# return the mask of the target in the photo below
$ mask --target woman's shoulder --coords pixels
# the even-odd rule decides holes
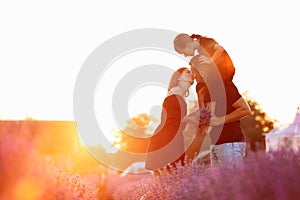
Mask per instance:
[[[167,95],[164,101],[164,104],[167,104],[172,106],[176,106],[182,103],[185,103],[185,101],[182,96],[176,93],[170,91]]]
[[[177,100],[179,98],[183,98],[178,94],[169,92],[166,97],[165,100],[172,101]]]

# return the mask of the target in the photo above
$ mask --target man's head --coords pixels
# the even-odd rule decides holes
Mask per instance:
[[[182,33],[176,36],[174,40],[174,48],[177,53],[182,54],[185,56],[194,56],[194,53],[197,48],[199,45],[197,41],[191,38],[188,34]]]

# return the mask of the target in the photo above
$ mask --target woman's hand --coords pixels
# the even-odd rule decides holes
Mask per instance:
[[[210,127],[212,126],[205,125],[203,126],[199,128],[198,127],[198,131],[197,134],[206,135],[208,135],[206,134],[210,131]]]
[[[185,116],[182,120],[182,123],[189,123],[195,126],[198,126],[198,121],[193,118],[194,117],[189,116]]]

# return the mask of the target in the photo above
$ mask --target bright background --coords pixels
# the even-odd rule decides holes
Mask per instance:
[[[105,41],[118,34],[138,28],[161,28],[190,34],[195,33],[215,38],[230,54],[237,70],[234,80],[240,92],[249,91],[249,95],[255,98],[270,117],[277,119],[284,123],[290,123],[293,119],[297,108],[300,104],[299,82],[299,61],[300,33],[299,24],[300,14],[297,0],[264,0],[240,1],[236,0],[218,1],[163,1],[159,0],[145,1],[136,0],[132,1],[55,1],[16,1],[12,0],[0,2],[0,102],[0,118],[5,119],[21,119],[30,116],[36,119],[47,120],[73,120],[73,90],[77,75],[83,63],[90,53]]]

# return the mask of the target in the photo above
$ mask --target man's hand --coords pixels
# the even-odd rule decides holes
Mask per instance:
[[[211,117],[210,126],[216,126],[224,124],[225,121],[225,117],[217,117],[214,115]]]
[[[213,63],[213,60],[209,57],[202,55],[200,55],[199,58],[199,60],[198,60],[200,64],[209,64]]]

